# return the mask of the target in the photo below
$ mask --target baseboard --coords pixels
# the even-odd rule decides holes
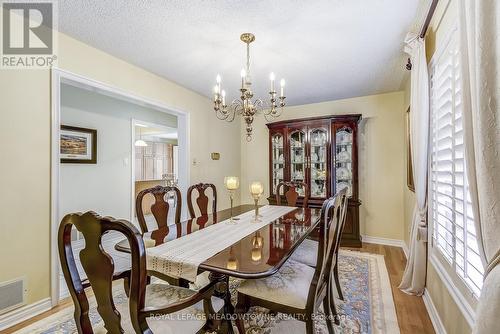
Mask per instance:
[[[50,298],[46,298],[39,301],[13,310],[5,314],[0,316],[0,331],[1,331],[33,317],[51,309],[52,307]]]
[[[407,258],[408,251],[408,248],[404,240],[386,238],[363,235],[362,237],[362,241],[365,242],[369,243],[385,245],[390,246],[401,247],[404,253]]]
[[[427,289],[426,288],[422,297],[426,308],[434,328],[434,329],[437,334],[446,334],[446,330],[437,311],[437,310],[434,305],[430,295]]]

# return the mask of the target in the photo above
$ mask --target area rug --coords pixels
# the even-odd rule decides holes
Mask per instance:
[[[336,300],[337,311],[340,317],[340,326],[335,327],[336,333],[348,334],[355,333],[399,333],[399,329],[388,275],[383,256],[346,250],[341,250],[339,256],[339,275],[345,301]],[[251,315],[246,325],[246,334],[281,334],[305,334],[305,327],[304,323],[281,314],[271,315],[266,309],[254,307],[250,309]],[[76,327],[73,318],[73,307],[65,309],[16,332],[20,334],[35,333],[53,334],[58,333],[76,333]],[[328,334],[321,308],[316,321],[316,332],[322,334]],[[90,313],[92,323],[97,324],[101,320],[95,308],[95,301],[92,297],[91,303],[94,307]],[[128,302],[121,288],[116,294],[115,303]],[[235,279],[230,282],[230,288],[233,294],[233,304],[236,289],[240,281]]]

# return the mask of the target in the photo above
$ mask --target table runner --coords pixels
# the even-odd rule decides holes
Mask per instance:
[[[199,265],[211,257],[280,217],[296,209],[295,207],[279,206],[271,206],[267,205],[259,209],[259,214],[263,215],[260,222],[254,222],[254,211],[249,211],[237,216],[241,219],[232,224],[227,223],[229,219],[218,223],[158,246],[146,249],[147,261],[147,269],[154,271],[176,278],[182,278],[195,283]]]

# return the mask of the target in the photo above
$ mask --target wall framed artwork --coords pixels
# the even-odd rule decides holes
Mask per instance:
[[[408,107],[405,117],[406,117],[406,131],[407,153],[407,185],[410,190],[414,192],[415,192],[415,189],[413,176],[412,157],[411,150],[410,129],[411,129],[410,124],[410,107]]]
[[[60,140],[60,151],[61,163],[95,164],[97,163],[97,130],[64,125],[61,125]]]

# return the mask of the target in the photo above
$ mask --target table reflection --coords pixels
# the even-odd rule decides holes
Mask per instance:
[[[317,225],[319,218],[320,210],[312,208],[297,208],[254,232],[200,264],[200,270],[210,270],[229,274],[236,277],[256,277],[269,275],[270,271],[274,272],[284,263],[301,241],[311,233]],[[180,237],[193,233],[201,233],[200,231],[212,225],[222,222],[231,216],[227,209],[216,214],[197,217],[180,223],[162,227],[154,231],[145,233],[143,237],[148,245],[153,245],[157,246]],[[242,205],[233,209],[236,215],[252,210],[254,206],[248,205]],[[121,242],[115,247],[119,250],[127,251],[128,245]],[[237,223],[233,226],[237,229]]]

